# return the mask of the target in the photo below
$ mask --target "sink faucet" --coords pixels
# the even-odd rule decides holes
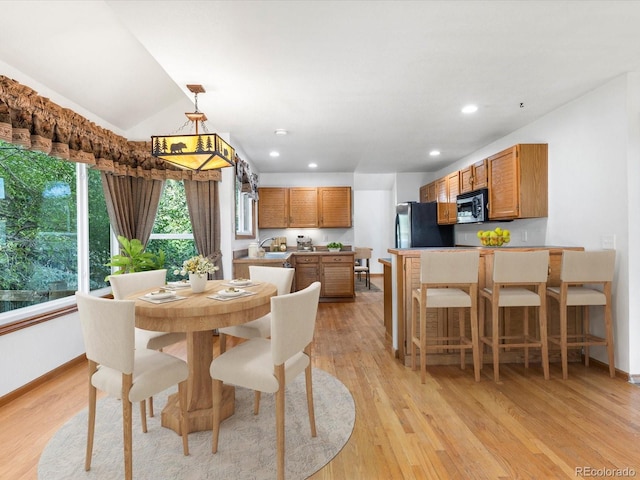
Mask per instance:
[[[259,248],[262,248],[265,243],[270,240],[274,240],[275,238],[276,237],[271,237],[266,239],[261,242],[260,241]]]

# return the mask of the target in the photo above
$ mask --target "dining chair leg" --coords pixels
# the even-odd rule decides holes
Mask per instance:
[[[528,346],[529,336],[529,309],[526,305],[524,308],[523,323],[523,333],[525,346],[524,349],[524,364],[525,368],[529,368],[529,350]]]
[[[217,453],[221,415],[222,393],[222,381],[218,380],[213,380],[212,383],[213,402],[212,409],[213,418],[212,425],[212,453]]]
[[[312,368],[310,364],[305,370],[306,390],[307,401],[309,417],[310,425],[311,436],[313,437],[317,436],[314,405],[313,398],[312,375]]]
[[[133,480],[132,450],[132,404],[129,395],[132,384],[132,374],[123,375],[122,407],[123,411],[123,422],[124,454],[125,480]]]
[[[180,405],[181,415],[181,433],[183,445],[183,452],[185,456],[189,456],[188,435],[189,434],[188,427],[188,418],[187,405],[188,401],[187,392],[187,381],[183,381],[178,384],[178,392]]]
[[[590,334],[590,316],[589,318],[590,310],[590,306],[583,306],[583,338],[586,343]],[[585,366],[587,367],[589,366],[590,352],[588,342],[584,347]]]
[[[470,310],[470,323],[472,347],[472,353],[475,382],[480,382],[480,370],[481,366],[480,349],[478,326],[478,318],[477,309],[473,306],[477,304],[477,296],[473,300],[475,292],[472,292],[472,306]]]
[[[607,347],[609,366],[609,372],[611,378],[615,378],[615,361],[614,348],[613,331],[610,294],[607,291],[607,303],[604,308],[605,310],[604,314],[605,326],[605,332],[607,343]]]
[[[421,382],[423,385],[426,381],[426,358],[427,354],[426,349],[427,345],[426,334],[426,297],[423,295],[419,313],[420,317],[420,358]]]
[[[258,415],[259,414],[259,410],[261,397],[261,392],[257,390],[255,391],[254,392],[254,415]]]
[[[464,308],[459,308],[458,311],[459,335],[460,339],[459,343],[462,345],[463,344],[462,340],[465,336]],[[460,367],[463,371],[465,368],[465,360],[466,348],[460,348]]]
[[[149,417],[154,417],[154,416],[153,397],[151,395],[148,400],[148,405]]]
[[[412,298],[411,323],[411,340],[410,344],[411,350],[410,348],[411,358],[411,367],[412,371],[416,371],[416,342],[415,344],[417,326],[416,324],[417,320],[416,313],[416,305],[417,301],[415,297]]]
[[[143,400],[139,403],[140,407],[140,413],[141,419],[142,431],[143,433],[147,433],[147,429],[146,410],[146,402],[147,401]]]
[[[285,462],[285,407],[285,384],[284,363],[275,367],[275,375],[278,381],[278,390],[276,393],[276,422],[277,444],[277,480],[284,480]]]
[[[91,377],[95,371],[95,362],[89,361],[89,394],[88,417],[88,425],[87,440],[85,464],[85,471],[89,471],[91,466],[91,461],[95,428],[96,408],[96,403],[97,389],[91,383]]]
[[[219,332],[219,345],[220,355],[226,352],[226,334]]]

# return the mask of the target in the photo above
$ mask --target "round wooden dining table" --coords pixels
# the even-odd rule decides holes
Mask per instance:
[[[187,337],[187,361],[189,369],[188,388],[188,418],[189,432],[208,430],[212,430],[212,383],[209,370],[213,357],[214,330],[218,328],[246,323],[270,312],[270,298],[277,294],[276,285],[262,282],[253,286],[240,287],[253,294],[225,300],[217,300],[209,297],[228,287],[225,280],[212,280],[207,282],[205,292],[195,294],[189,287],[176,290],[176,296],[186,298],[158,303],[152,303],[140,297],[159,288],[138,292],[127,297],[135,301],[136,327],[149,330],[167,332],[185,332]],[[180,433],[180,411],[177,394],[171,396],[162,412],[162,425]],[[233,414],[235,389],[231,386],[225,386],[223,393],[223,419]]]

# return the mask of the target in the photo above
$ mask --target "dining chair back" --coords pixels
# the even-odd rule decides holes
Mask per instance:
[[[135,301],[104,299],[76,292],[78,311],[89,367],[88,375],[89,397],[88,431],[85,470],[90,471],[95,429],[96,401],[98,389],[113,397],[122,401],[125,479],[130,480],[132,476],[132,402],[140,402],[143,406],[145,399],[177,384],[181,406],[181,429],[183,440],[183,454],[188,455],[188,441],[186,403],[188,368],[186,362],[170,355],[155,351],[135,348],[134,332],[135,318]]]
[[[153,270],[114,275],[110,275],[108,278],[112,288],[114,299],[118,300],[123,299],[134,293],[156,288],[162,288],[166,283],[166,269]],[[179,332],[161,332],[135,328],[135,340],[136,348],[143,349],[161,350],[170,345],[180,342],[186,338],[185,333]],[[152,418],[154,416],[153,401],[152,397],[149,397],[149,413]],[[142,426],[144,431],[146,431],[146,415]],[[140,408],[144,408],[143,404]]]
[[[558,301],[560,313],[559,320],[560,324],[559,335],[549,335],[549,342],[560,345],[563,379],[568,379],[568,348],[584,348],[585,365],[589,366],[590,346],[605,346],[607,350],[610,376],[615,378],[615,362],[613,332],[611,291],[615,268],[615,250],[585,251],[563,250],[560,277],[560,287],[547,287],[547,296]],[[590,306],[604,306],[604,337],[595,335],[590,332]],[[582,331],[568,335],[567,315],[569,307],[582,307]]]
[[[277,479],[284,479],[285,461],[285,386],[300,374],[305,373],[308,412],[312,437],[316,436],[315,416],[313,402],[311,356],[311,345],[313,340],[321,283],[315,282],[308,287],[293,293],[271,297],[271,339],[253,338],[229,350],[213,360],[210,369],[213,385],[213,428],[212,451],[217,453],[221,419],[222,387],[223,382],[267,393],[275,393],[276,397]]]
[[[354,267],[354,272],[358,277],[359,281],[361,278],[361,276],[364,272],[365,278],[365,286],[371,287],[370,282],[370,261],[372,253],[372,248],[368,247],[356,247],[354,257],[355,262]]]
[[[420,287],[412,292],[411,355],[412,369],[416,369],[416,350],[418,346],[421,374],[421,382],[425,384],[426,374],[426,362],[427,352],[448,349],[460,350],[460,368],[465,369],[465,352],[471,349],[476,382],[480,380],[480,360],[478,342],[477,303],[477,288],[479,272],[479,252],[475,250],[443,251],[431,251],[423,250],[421,254]],[[448,331],[441,333],[427,331],[427,311],[431,308],[456,309],[458,314],[458,334],[453,336],[453,314],[448,323]],[[470,327],[470,339],[466,332],[465,323],[465,309],[469,309]]]
[[[483,288],[480,292],[479,322],[480,340],[492,349],[494,380],[499,382],[499,353],[501,349],[524,348],[525,369],[529,366],[529,348],[540,348],[544,378],[549,379],[545,291],[549,268],[549,250],[523,251],[500,251],[496,250],[493,255],[492,285]],[[523,322],[523,332],[515,336],[509,333],[500,336],[499,308],[524,307]],[[538,311],[539,332],[538,336],[531,334],[528,319],[529,307],[536,307]],[[484,328],[485,301],[491,305],[491,335],[486,335]]]
[[[267,315],[243,324],[218,329],[219,339],[220,353],[226,352],[226,336],[231,336],[244,339],[255,338],[268,338],[271,334],[271,314]],[[277,295],[283,295],[291,292],[291,288],[295,271],[295,268],[259,266],[249,265],[250,280],[253,282],[262,282],[271,283],[275,285],[277,289]]]

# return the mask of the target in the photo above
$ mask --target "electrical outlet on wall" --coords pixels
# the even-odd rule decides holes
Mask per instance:
[[[601,238],[601,243],[602,249],[615,249],[616,247],[616,236],[613,234],[608,234],[606,235],[602,235]]]
[[[521,233],[521,241],[523,242],[527,242],[528,240],[528,232],[525,230],[524,229]]]

